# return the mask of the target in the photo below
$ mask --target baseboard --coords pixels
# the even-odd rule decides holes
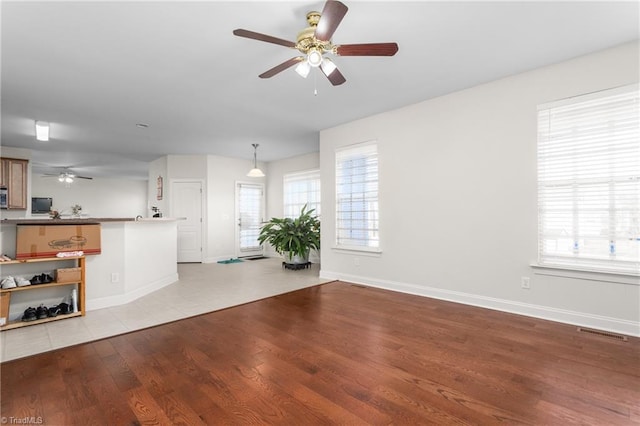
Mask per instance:
[[[151,293],[178,281],[179,279],[178,273],[172,274],[152,282],[143,287],[129,293],[105,297],[86,300],[86,310],[89,311],[121,305],[129,303],[141,297]]]
[[[547,320],[602,330],[633,336],[640,337],[640,323],[631,321],[579,312],[501,299],[425,286],[384,280],[373,279],[373,278],[321,270],[320,278],[330,280],[339,280],[394,291],[448,301],[485,308]]]

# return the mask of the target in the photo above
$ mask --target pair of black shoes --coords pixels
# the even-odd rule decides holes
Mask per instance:
[[[40,319],[44,319],[50,317],[55,317],[59,314],[69,314],[73,312],[70,305],[66,303],[62,303],[58,305],[48,308],[42,304],[37,308],[28,307],[24,312],[22,319],[22,321],[26,322],[33,321]]]
[[[48,309],[42,305],[36,309],[29,306],[24,312],[22,319],[25,322],[34,321],[38,319],[48,318]]]
[[[45,284],[53,282],[53,278],[48,274],[43,273],[39,275],[35,275],[30,281],[32,285],[43,284]]]

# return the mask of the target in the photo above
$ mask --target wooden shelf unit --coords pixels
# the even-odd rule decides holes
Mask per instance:
[[[77,267],[80,267],[81,275],[80,280],[74,281],[54,282],[43,284],[36,284],[8,289],[0,289],[0,293],[9,293],[27,291],[36,291],[39,289],[62,286],[68,286],[73,285],[77,286],[78,312],[67,314],[59,314],[55,317],[51,317],[30,321],[12,321],[0,327],[0,331],[12,329],[54,321],[81,316],[85,316],[85,256],[73,257],[62,257],[40,258],[16,260],[0,262],[1,266],[10,265],[15,265],[50,262],[75,261]],[[9,312],[7,312],[5,317],[9,318]]]

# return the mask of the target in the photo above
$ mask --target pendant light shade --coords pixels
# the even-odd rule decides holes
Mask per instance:
[[[263,177],[266,175],[258,168],[257,163],[257,148],[260,144],[251,144],[254,148],[254,167],[247,174],[248,177]]]

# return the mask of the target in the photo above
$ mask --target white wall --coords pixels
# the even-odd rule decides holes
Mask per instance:
[[[43,177],[36,175],[31,175],[31,197],[53,197],[53,207],[59,210],[62,214],[71,212],[71,206],[77,204],[81,205],[83,209],[83,214],[87,214],[92,217],[109,217],[113,218],[128,217],[134,218],[138,215],[147,216],[147,181],[139,180],[103,178],[95,178],[91,180],[77,179],[67,187],[54,177]],[[30,210],[30,198],[28,204]]]
[[[265,183],[267,178],[250,178],[245,175],[253,167],[250,161],[209,155],[207,159],[208,174],[207,179],[207,198],[206,202],[207,218],[206,237],[207,241],[205,262],[212,262],[237,257],[236,248],[236,238],[237,226],[235,220],[235,190],[236,182]],[[258,162],[259,169],[266,170],[265,163]]]
[[[252,166],[252,161],[209,155],[169,155],[151,163],[149,170],[149,188],[154,191],[149,197],[149,202],[160,207],[165,216],[170,214],[171,195],[170,188],[172,181],[196,180],[203,182],[203,234],[202,239],[203,255],[203,262],[210,263],[238,256],[236,252],[235,195],[235,188],[236,182],[258,182],[265,183],[266,178],[250,178],[245,175]],[[156,201],[156,181],[158,176],[163,176],[164,184],[163,201]],[[266,164],[259,162],[259,167],[265,170]]]
[[[273,217],[283,217],[284,213],[283,204],[283,178],[285,174],[299,172],[316,169],[320,168],[319,159],[319,152],[307,154],[267,163],[267,190],[267,220]]]
[[[148,185],[147,194],[148,199],[146,207],[146,213],[143,217],[151,217],[154,213],[151,209],[151,207],[158,207],[160,211],[165,213],[169,211],[169,204],[167,203],[169,187],[168,174],[168,157],[164,156],[149,163],[149,171],[147,185]],[[158,177],[162,177],[163,181],[163,189],[162,200],[158,200],[157,181]]]
[[[267,200],[267,209],[266,220],[275,217],[283,217],[284,213],[283,202],[283,178],[285,174],[310,170],[319,169],[319,152],[316,152],[267,163],[267,184],[266,188]],[[265,255],[271,257],[277,257],[279,256],[270,245],[266,245],[265,250]],[[311,253],[311,261],[315,263],[319,263],[319,258],[316,253]]]
[[[589,280],[536,274],[531,265],[537,256],[536,157],[536,106],[542,103],[638,81],[638,43],[633,43],[504,79],[322,131],[320,140],[323,216],[321,277],[345,280],[610,330],[640,335],[640,283],[634,279],[627,280],[628,284],[604,282],[601,276],[589,276]],[[369,140],[378,140],[380,176],[380,233],[382,254],[378,256],[341,252],[331,248],[335,238],[335,148]],[[531,290],[520,289],[521,276],[531,276]]]

